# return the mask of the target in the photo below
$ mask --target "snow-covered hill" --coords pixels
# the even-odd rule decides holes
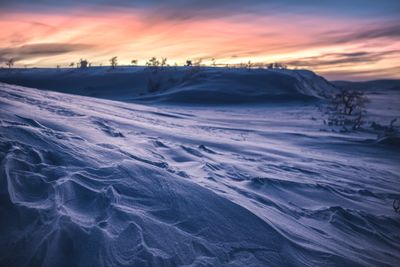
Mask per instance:
[[[130,101],[196,103],[211,103],[215,104],[259,102],[320,99],[335,92],[336,88],[323,78],[310,71],[302,70],[233,69],[225,68],[197,67],[120,67],[113,69],[106,67],[95,67],[86,69],[6,69],[0,70],[0,81],[13,84],[61,92],[117,100]]]
[[[343,134],[322,130],[321,112],[311,103],[282,103],[257,106],[194,107],[182,106],[153,107],[0,84],[0,266],[283,266],[397,266],[400,261],[400,218],[392,209],[392,200],[400,198],[399,151],[370,141],[376,136],[366,133]],[[386,108],[399,115],[398,107],[377,105],[374,115],[387,114]],[[197,76],[198,82],[208,84],[206,78]],[[214,73],[216,82],[226,79]],[[167,98],[182,90],[177,88]],[[248,83],[257,83],[249,77]]]

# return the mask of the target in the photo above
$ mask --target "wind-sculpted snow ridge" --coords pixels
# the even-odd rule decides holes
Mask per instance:
[[[397,165],[400,152],[361,141],[370,136],[348,135],[319,131],[319,122],[311,119],[309,115],[318,116],[313,105],[256,107],[192,108],[179,106],[159,108],[44,91],[0,84],[0,266],[367,266],[398,266],[400,260],[399,215],[392,211],[392,201],[399,198],[400,179]]]
[[[337,90],[334,86],[323,78],[308,70],[294,70],[240,69],[197,67],[119,67],[113,70],[105,66],[85,69],[44,69],[0,70],[0,81],[25,86],[49,90],[102,98],[126,101],[169,102],[208,104],[235,104],[240,103],[309,100],[324,98]]]

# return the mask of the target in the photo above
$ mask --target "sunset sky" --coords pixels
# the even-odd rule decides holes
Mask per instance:
[[[203,59],[203,63],[210,63],[211,58],[215,58],[217,64],[236,63],[251,61],[255,63],[282,61],[293,68],[309,68],[331,79],[366,80],[380,78],[400,78],[400,1],[376,0],[298,1],[294,0],[270,1],[254,0],[238,1],[218,0],[128,1],[80,1],[76,0],[64,1],[16,1],[0,0],[0,63],[4,66],[5,61],[11,58],[15,59],[16,66],[43,67],[67,66],[71,62],[76,62],[81,58],[88,59],[93,65],[108,64],[109,57],[118,56],[119,65],[129,64],[133,58],[139,60],[139,64],[143,64],[151,57],[167,57],[170,64],[182,64],[188,59]]]

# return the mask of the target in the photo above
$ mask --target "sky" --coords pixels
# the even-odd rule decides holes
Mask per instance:
[[[78,62],[81,58],[86,59],[94,65],[108,65],[110,57],[117,56],[119,65],[129,65],[135,58],[141,66],[151,57],[166,57],[169,64],[184,64],[186,60],[201,60],[205,64],[210,64],[213,57],[218,65],[246,63],[250,61],[256,63],[282,62],[293,68],[305,68],[313,70],[331,80],[366,80],[388,78],[400,78],[400,0],[338,0],[334,1],[290,0],[271,1],[265,0],[230,1],[226,0],[141,0],[137,1],[119,0],[70,0],[66,1],[38,0],[0,0],[0,64],[4,66],[7,60],[14,59],[16,67],[46,67],[67,66],[72,62]]]

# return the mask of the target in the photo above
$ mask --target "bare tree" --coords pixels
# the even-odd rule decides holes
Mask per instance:
[[[276,62],[272,63],[271,63],[267,65],[267,68],[270,69],[287,69],[287,65],[282,63]]]
[[[250,59],[247,64],[247,68],[250,69],[252,68],[252,64]]]
[[[88,60],[84,59],[80,59],[79,64],[80,65],[77,64],[78,67],[82,69],[84,68],[88,68],[89,67],[89,63]]]
[[[212,63],[212,66],[215,67],[216,67],[216,59],[214,58],[211,59]]]
[[[118,61],[117,56],[112,57],[110,60],[109,59],[112,68],[114,69],[118,65]]]
[[[7,61],[5,64],[10,68],[14,65],[15,61],[13,58],[11,58],[8,60]]]
[[[160,66],[161,64],[161,67],[167,66],[167,62],[166,64],[167,60],[167,58],[162,58],[161,61]]]
[[[74,67],[75,63],[73,62],[72,61],[69,65],[71,68]]]
[[[354,111],[356,111],[364,108],[365,104],[367,103],[367,99],[362,92],[358,91],[352,91],[342,90],[340,93],[336,94],[334,98],[332,100],[336,110],[337,110],[346,115],[352,115]]]
[[[397,120],[397,118],[395,118],[390,121],[389,125],[382,125],[376,122],[372,122],[371,124],[371,128],[378,132],[378,140],[380,139],[389,138],[395,136],[399,134],[399,126],[396,126],[395,124]]]
[[[347,131],[347,127],[351,127],[353,131],[354,130],[359,129],[363,123],[363,119],[365,111],[365,105],[368,101],[368,99],[363,93],[359,91],[354,91],[342,90],[331,99],[331,111],[329,115],[328,124],[332,125],[341,126]]]
[[[131,59],[131,64],[134,66],[138,64],[138,60],[137,59],[133,59],[132,61]]]
[[[158,67],[160,64],[159,60],[155,57],[153,57],[149,59],[146,63],[147,66]]]

